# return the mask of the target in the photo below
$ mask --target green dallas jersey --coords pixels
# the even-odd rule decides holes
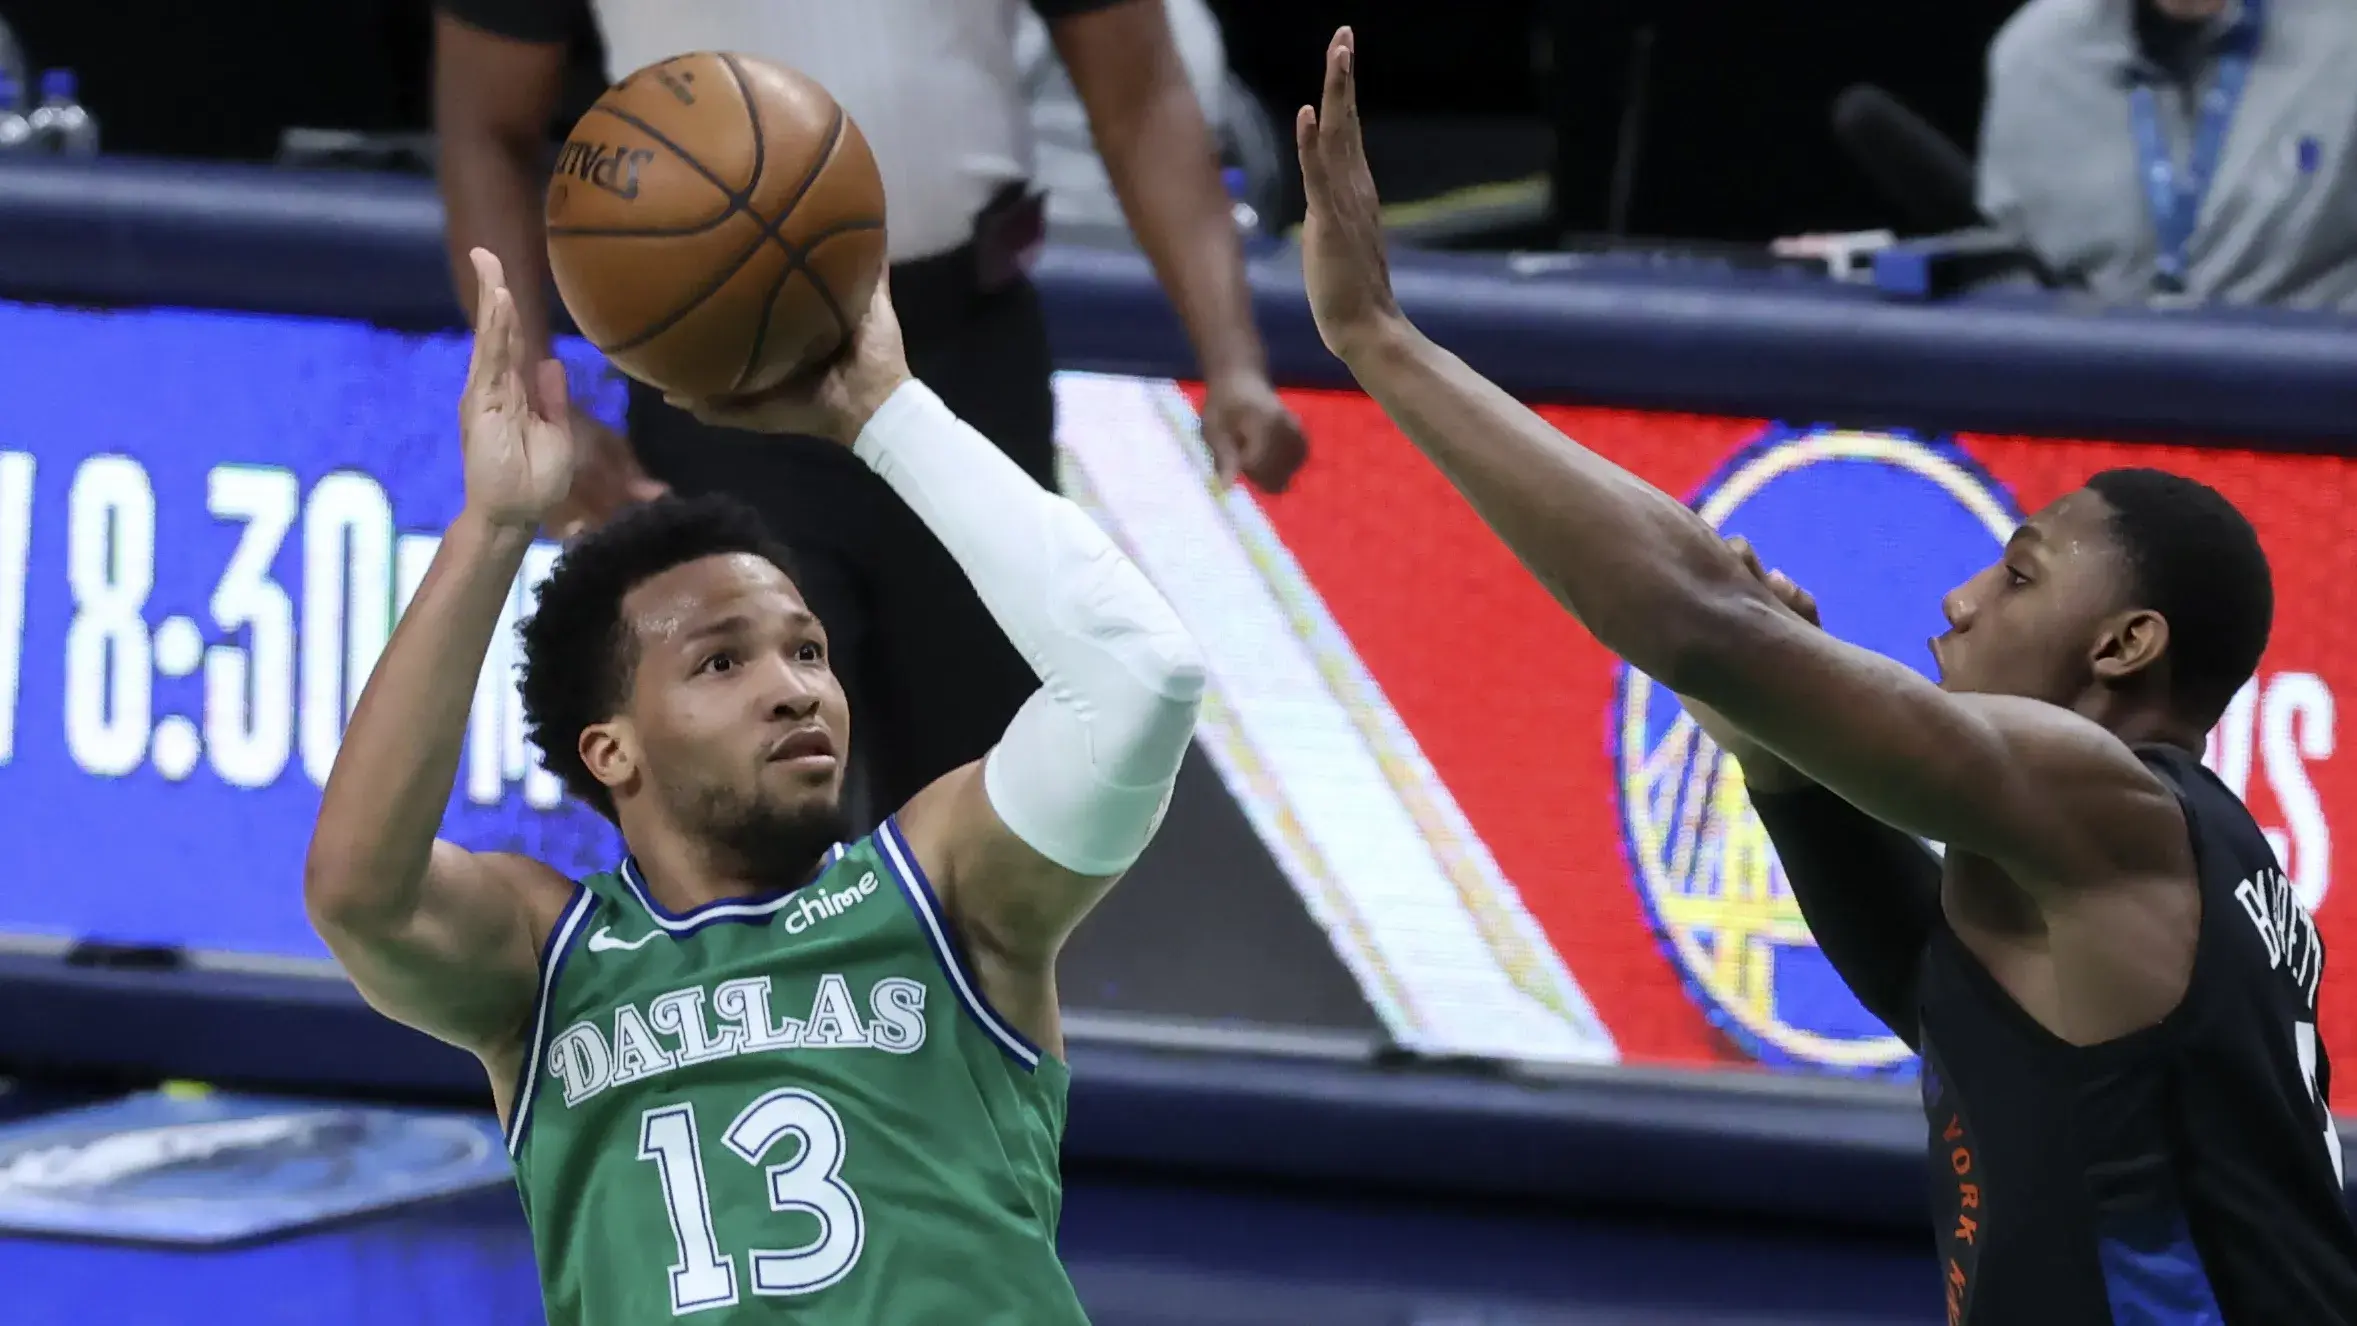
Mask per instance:
[[[939,904],[893,822],[855,846],[834,848],[814,881],[775,898],[717,903],[681,917],[654,904],[633,864],[583,881],[551,934],[542,961],[542,991],[507,1137],[534,1242],[549,1319],[558,1326],[632,1326],[689,1315],[707,1324],[790,1321],[811,1326],[1057,1326],[1086,1320],[1055,1250],[1067,1068],[1016,1033],[983,1001]]]

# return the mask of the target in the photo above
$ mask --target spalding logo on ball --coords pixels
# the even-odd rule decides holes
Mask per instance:
[[[545,203],[550,266],[565,306],[585,337],[628,375],[670,393],[699,398],[768,390],[838,350],[871,299],[885,263],[885,210],[881,177],[864,136],[829,92],[803,74],[742,55],[704,52],[674,57],[635,72],[608,89],[574,127],[560,154]]]
[[[1744,1053],[1770,1066],[1870,1075],[1903,1075],[1914,1062],[1908,1048],[1859,1005],[1814,943],[1744,788],[1741,768],[1703,734],[1676,696],[1624,665],[1613,715],[1617,782],[1631,874],[1656,933],[1704,1014]],[[1697,496],[1693,506],[1716,530],[1749,538],[1763,558],[1814,593],[1828,631],[1929,672],[1928,639],[1943,630],[1941,596],[1992,561],[2021,518],[2010,495],[1953,443],[1892,434],[1776,427],[1734,456]]]

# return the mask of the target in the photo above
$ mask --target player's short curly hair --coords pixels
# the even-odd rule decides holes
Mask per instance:
[[[2172,704],[2185,719],[2214,725],[2238,690],[2254,673],[2270,637],[2274,602],[2270,565],[2252,525],[2228,499],[2203,483],[2158,469],[2126,468],[2099,472],[2085,483],[2110,506],[2110,526],[2128,560],[2135,605],[2156,611],[2169,625],[2168,662]]]
[[[712,556],[749,553],[766,559],[791,578],[796,574],[790,557],[751,508],[726,496],[691,498],[664,497],[633,508],[567,546],[538,590],[535,609],[519,628],[522,651],[520,690],[528,737],[542,752],[546,767],[572,792],[612,821],[617,813],[609,793],[588,771],[578,752],[579,735],[585,728],[615,715],[631,688],[637,658],[635,638],[622,615],[622,600],[633,588],[679,565]]]

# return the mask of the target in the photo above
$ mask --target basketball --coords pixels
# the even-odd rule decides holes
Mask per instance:
[[[550,266],[564,304],[581,333],[624,373],[666,392],[698,398],[761,392],[829,356],[845,342],[883,275],[886,209],[878,167],[860,130],[826,89],[798,72],[736,54],[700,52],[651,64],[611,86],[573,128],[560,153],[544,204]]]

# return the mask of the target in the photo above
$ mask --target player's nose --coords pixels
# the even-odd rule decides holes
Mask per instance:
[[[1974,596],[1970,593],[1973,582],[1969,581],[1947,592],[1942,599],[1943,615],[1952,631],[1962,631],[1968,628],[1974,613]]]
[[[775,687],[769,695],[768,714],[774,718],[782,718],[798,722],[807,721],[819,708],[820,698],[818,691],[806,683],[797,680]]]
[[[761,693],[762,710],[766,717],[804,721],[817,711],[821,700],[821,690],[806,670],[781,661],[779,665],[768,670]]]

